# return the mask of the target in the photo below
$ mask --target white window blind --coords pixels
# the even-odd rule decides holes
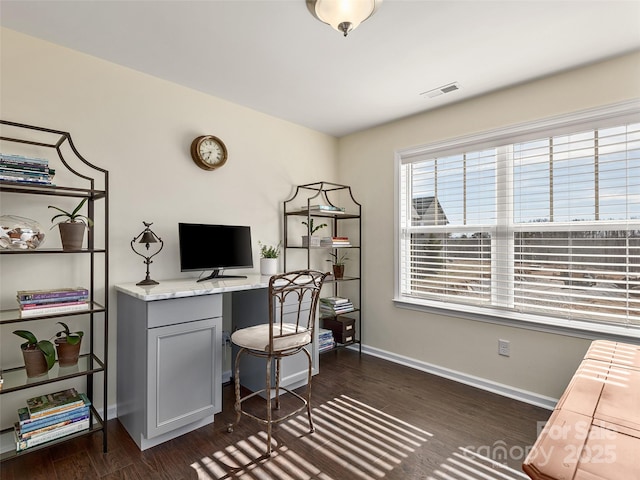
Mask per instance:
[[[610,120],[604,128],[558,129],[561,134],[510,142],[503,138],[493,147],[487,147],[487,138],[482,138],[480,149],[466,148],[458,153],[449,145],[445,156],[407,155],[399,164],[399,271],[398,288],[400,297],[435,301],[447,306],[462,304],[558,318],[628,326],[640,326],[640,123],[615,124]]]

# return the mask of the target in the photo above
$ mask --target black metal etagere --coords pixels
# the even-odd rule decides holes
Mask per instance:
[[[99,247],[97,243],[95,223],[88,227],[87,247],[80,250],[66,251],[60,248],[40,248],[32,250],[16,250],[0,249],[0,255],[45,255],[50,256],[89,255],[89,310],[71,313],[29,317],[29,321],[50,321],[78,315],[88,315],[89,334],[83,337],[89,341],[89,352],[80,356],[77,370],[70,372],[56,364],[44,377],[27,378],[24,367],[5,368],[1,370],[3,382],[0,395],[19,395],[21,391],[27,400],[27,389],[72,379],[84,377],[87,395],[91,403],[90,430],[72,434],[20,452],[8,451],[0,455],[2,461],[78,437],[100,431],[103,439],[103,451],[107,452],[107,436],[106,421],[108,405],[108,320],[109,302],[108,295],[109,275],[108,271],[109,241],[109,178],[108,171],[89,162],[78,152],[68,132],[8,121],[0,120],[0,140],[4,145],[15,143],[55,150],[59,162],[81,186],[61,186],[19,183],[0,180],[0,194],[86,198],[87,217],[96,219],[96,206],[99,201],[105,228],[101,229]],[[19,308],[0,310],[0,327],[25,321],[20,315]],[[102,414],[95,407],[95,382],[102,382]],[[13,436],[13,427],[0,431],[1,435]],[[102,343],[102,352],[99,356],[97,341]],[[0,414],[9,416],[17,413],[5,411]],[[81,171],[93,172],[93,177]]]
[[[349,265],[349,275],[337,279],[331,274],[324,283],[331,285],[333,296],[341,296],[345,290],[350,293],[349,298],[354,306],[354,310],[347,313],[356,317],[356,333],[354,341],[346,345],[337,343],[336,348],[357,344],[361,353],[362,325],[362,281],[361,277],[362,261],[362,206],[354,197],[350,186],[323,181],[297,186],[292,196],[284,202],[283,219],[283,267],[285,271],[304,267],[322,269],[319,265],[324,259],[315,260],[314,255],[326,252],[338,253],[347,248],[351,259],[354,263]],[[293,233],[296,229],[293,219],[306,222],[307,228],[306,236],[311,237],[308,227],[312,219],[327,222],[331,237],[339,236],[347,232],[352,245],[343,247],[313,245],[309,237],[306,246],[302,244],[300,235]],[[292,259],[292,253],[297,250],[306,250],[306,265],[301,265],[300,259]],[[313,207],[317,205],[323,205],[336,208],[336,210],[323,210]],[[301,227],[296,227],[299,234]],[[319,318],[322,325],[323,316]]]

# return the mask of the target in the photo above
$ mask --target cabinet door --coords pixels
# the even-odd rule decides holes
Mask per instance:
[[[148,439],[163,434],[221,411],[221,341],[222,319],[219,317],[148,329],[148,403],[146,433]]]

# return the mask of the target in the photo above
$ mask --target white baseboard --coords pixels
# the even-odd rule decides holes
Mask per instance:
[[[367,346],[363,344],[361,352],[377,357],[399,364],[455,381],[474,387],[533,405],[550,410],[554,409],[557,403],[558,399],[545,396],[532,392],[516,388],[481,378],[414,359],[383,350]],[[358,346],[354,346],[350,349],[357,350]]]
[[[372,347],[362,344],[362,352],[367,354],[422,371],[465,384],[474,387],[533,405],[541,407],[549,410],[553,410],[558,400],[553,398],[544,396],[531,392],[470,375],[431,364],[383,350]],[[107,420],[117,418],[117,406],[113,405],[108,408]],[[222,379],[223,383],[231,382],[231,369],[222,373]],[[355,345],[347,348],[357,351],[359,346]]]

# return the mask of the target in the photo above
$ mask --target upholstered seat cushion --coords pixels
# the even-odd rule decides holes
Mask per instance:
[[[231,339],[234,344],[248,349],[260,351],[268,351],[269,343],[269,324],[263,324],[237,330],[232,334]],[[280,325],[274,326],[274,351],[283,351],[303,346],[311,343],[311,332],[308,330],[299,330],[296,334],[296,325],[285,323],[282,326],[282,334],[286,336],[279,336],[280,332]]]

